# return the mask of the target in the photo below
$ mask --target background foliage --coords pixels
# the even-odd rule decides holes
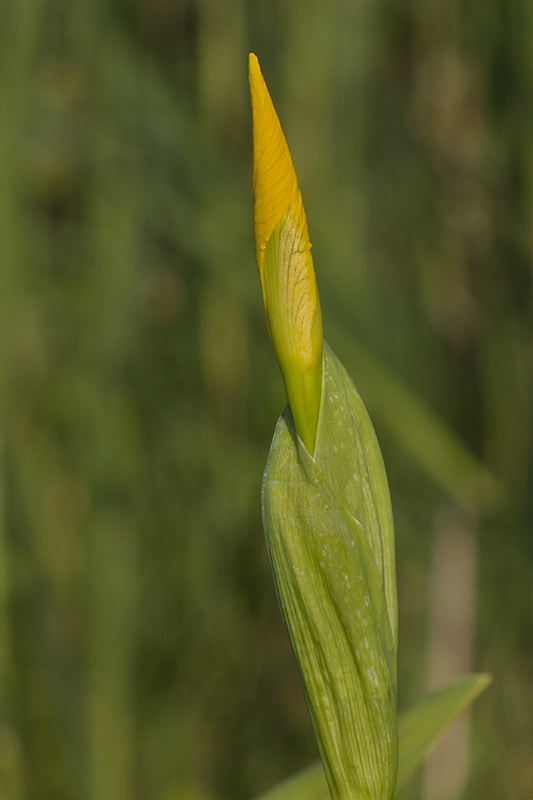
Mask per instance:
[[[491,671],[496,681],[474,711],[472,756],[465,798],[526,800],[533,784],[532,475],[531,471],[533,138],[533,6],[519,0],[329,0],[96,0],[29,0],[3,4],[0,31],[0,373],[1,454],[0,599],[0,796],[14,800],[245,800],[317,757],[315,744],[276,604],[261,528],[259,485],[275,421],[284,404],[282,385],[266,334],[252,245],[251,142],[246,77],[247,51],[257,52],[291,146],[308,215],[328,340],[353,375],[375,422],[389,472],[397,528],[400,604],[400,703],[405,706],[446,673],[446,656],[458,652],[458,666]],[[427,782],[414,782],[402,797],[433,797]]]

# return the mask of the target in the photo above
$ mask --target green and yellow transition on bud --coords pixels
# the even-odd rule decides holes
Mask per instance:
[[[314,449],[320,404],[323,342],[322,321],[306,218],[290,153],[279,121],[255,55],[249,56],[249,72],[253,125],[253,161],[254,229],[257,262],[268,328],[273,348],[281,370],[289,403],[297,432],[311,455]]]
[[[257,261],[269,333],[286,387],[288,406],[278,423],[264,475],[262,494],[263,521],[280,606],[298,665],[332,800],[391,800],[395,789],[397,773],[396,675],[397,616],[393,524],[387,480],[377,440],[364,405],[344,367],[323,340],[321,314],[304,210],[290,154],[255,55],[251,55],[249,65],[254,140],[254,227]]]

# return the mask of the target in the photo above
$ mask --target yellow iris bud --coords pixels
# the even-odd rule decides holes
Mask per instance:
[[[321,395],[323,344],[322,320],[305,213],[290,153],[279,121],[255,55],[249,54],[249,73],[253,126],[253,163],[254,229],[256,256],[269,334],[282,374],[289,404],[297,433],[309,452],[314,453]]]
[[[397,679],[397,607],[393,518],[387,480],[379,447],[368,413],[348,373],[323,338],[321,316],[305,215],[289,150],[255,56],[250,54],[249,71],[253,117],[254,169],[254,229],[257,261],[269,333],[283,375],[289,404],[278,422],[263,479],[262,492],[263,523],[280,606],[294,652],[322,760],[323,770],[313,770],[273,791],[272,797],[296,797],[303,786],[319,798],[325,798],[324,772],[332,800],[392,800],[397,786],[413,771],[434,739],[488,682],[486,676],[475,676],[436,694],[404,717],[399,731],[396,713]],[[403,748],[398,771],[398,734]]]

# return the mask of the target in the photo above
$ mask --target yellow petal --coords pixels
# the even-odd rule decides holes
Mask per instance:
[[[298,192],[297,180],[289,150],[277,115],[264,80],[257,57],[253,54],[249,55],[249,74],[253,127],[253,181],[254,203],[254,232],[257,262],[262,288],[264,292],[263,267],[264,251],[274,229],[280,220],[286,213]]]
[[[270,338],[282,372],[288,399],[297,432],[309,451],[313,452],[320,405],[323,339],[321,314],[305,213],[290,153],[279,121],[255,55],[249,54],[249,72],[253,125],[253,151],[254,226],[256,257]]]
[[[262,286],[264,250],[274,229],[284,215],[291,209],[296,219],[298,230],[302,240],[302,249],[311,247],[308,234],[306,218],[289,149],[256,56],[250,53],[249,60],[249,75],[253,124],[253,152],[254,232],[258,267]]]

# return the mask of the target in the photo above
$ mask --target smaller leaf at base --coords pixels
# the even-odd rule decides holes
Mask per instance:
[[[455,720],[484,690],[492,682],[492,677],[484,672],[464,677],[452,684],[425,697],[415,705],[399,716],[398,724],[399,744],[399,756],[397,789],[401,788],[414,773],[447,729]],[[321,762],[316,762],[261,795],[257,800],[329,800],[329,791]]]
[[[403,785],[422,763],[438,740],[455,720],[478,696],[492,682],[492,677],[484,672],[467,676],[442,689],[427,696],[400,716],[398,724],[399,746],[398,788]]]

